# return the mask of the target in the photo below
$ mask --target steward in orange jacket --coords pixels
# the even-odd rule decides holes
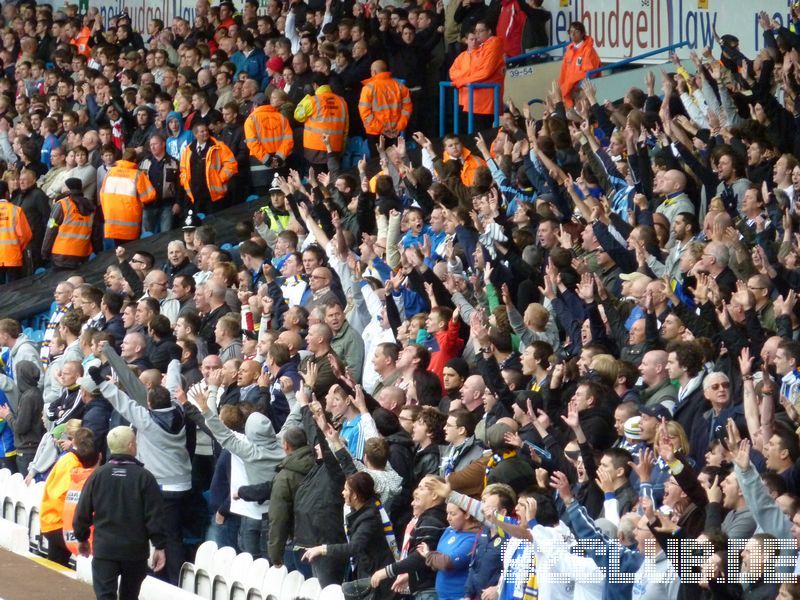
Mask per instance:
[[[40,524],[41,532],[48,541],[48,560],[67,566],[71,553],[65,544],[63,534],[64,524],[63,519],[65,500],[72,481],[72,469],[89,468],[95,467],[98,462],[99,455],[95,447],[95,437],[90,429],[81,427],[76,430],[72,437],[72,448],[59,458],[48,475],[45,485],[40,507]]]
[[[212,212],[216,208],[224,208],[224,203],[219,202],[227,195],[227,184],[238,171],[238,164],[231,150],[223,143],[210,136],[208,126],[200,120],[193,125],[195,140],[182,151],[180,163],[180,181],[194,207],[195,212],[206,213]]]
[[[572,107],[574,103],[572,96],[577,84],[586,78],[588,72],[601,67],[601,61],[594,47],[593,39],[586,34],[583,24],[579,22],[575,22],[570,25],[569,31],[572,41],[566,48],[559,77],[558,82],[566,108]]]
[[[467,38],[467,50],[458,55],[450,69],[449,73],[452,84],[459,89],[459,104],[464,111],[468,111],[468,90],[467,85],[471,83],[499,83],[501,87],[499,94],[502,103],[505,72],[505,64],[502,40],[495,36],[491,36],[491,32],[483,21],[479,21],[476,25],[476,30],[474,34],[470,33]],[[494,90],[490,88],[473,89],[473,114],[490,115],[494,113]]]
[[[9,194],[6,182],[0,182],[0,283],[8,283],[21,274],[21,268],[24,262],[23,257],[24,250],[29,244],[33,236],[29,223],[22,209],[8,201]]]
[[[407,128],[412,111],[412,104],[408,88],[397,80],[392,78],[385,61],[374,61],[371,66],[371,78],[364,80],[359,102],[359,113],[364,124],[365,130],[368,135],[376,136],[383,135],[389,138],[395,138]]]
[[[274,107],[268,104],[262,94],[257,94],[254,100],[255,108],[245,121],[244,126],[245,142],[250,152],[250,161],[251,183],[255,189],[265,193],[270,185],[272,177],[272,169],[282,168],[286,159],[293,150],[294,142],[291,126],[288,119]]]
[[[314,95],[306,95],[297,105],[294,112],[294,117],[297,122],[304,124],[303,137],[304,156],[311,164],[327,164],[327,149],[322,137],[327,133],[332,151],[340,154],[344,149],[349,127],[348,107],[344,98],[335,94],[327,83],[328,79],[323,73],[315,73],[312,79],[312,83],[315,91]]]
[[[54,203],[45,234],[42,250],[42,258],[46,260],[51,257],[54,266],[58,268],[74,269],[83,264],[92,252],[102,251],[103,225],[102,215],[96,215],[97,208],[94,202],[82,196],[82,181],[77,178],[70,178],[65,181],[63,190],[65,193]]]
[[[73,27],[74,34],[70,36],[70,44],[74,46],[77,53],[86,57],[87,58],[91,58],[91,49],[89,43],[92,36],[91,29],[88,27],[84,27],[80,28],[79,24],[74,24]]]
[[[156,201],[156,193],[145,172],[139,170],[136,161],[135,149],[126,149],[121,157],[109,171],[103,182],[99,195],[105,221],[104,237],[112,240],[127,241],[139,239],[141,232],[143,205]]]

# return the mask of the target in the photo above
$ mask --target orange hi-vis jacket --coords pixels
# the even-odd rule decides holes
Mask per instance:
[[[87,27],[83,27],[76,37],[70,40],[70,44],[76,47],[76,51],[87,58],[91,58],[91,49],[89,46],[89,42],[91,38],[91,30]]]
[[[245,121],[244,126],[245,142],[249,149],[251,156],[255,157],[258,161],[263,163],[274,154],[285,160],[293,149],[294,144],[291,126],[288,119],[274,107],[269,105],[263,105],[255,108]]]
[[[234,175],[238,173],[238,164],[232,152],[227,145],[210,136],[207,142],[209,146],[206,156],[206,180],[212,202],[222,199],[227,194],[227,184]],[[190,163],[192,148],[191,144],[185,147],[181,155],[180,164],[180,181],[192,203],[195,202],[190,188],[191,174]]]
[[[589,71],[599,68],[601,64],[600,58],[594,48],[594,42],[590,36],[586,36],[579,47],[571,42],[566,48],[558,81],[566,108],[573,107],[572,92],[574,87],[584,79]]]
[[[467,83],[499,83],[501,87],[499,95],[502,103],[505,72],[505,63],[503,49],[503,41],[496,36],[492,36],[480,46],[471,51],[466,50],[457,56],[450,69],[449,74],[452,84],[459,89],[459,103],[463,110],[468,110],[468,94]],[[482,115],[493,114],[494,110],[494,90],[490,88],[473,89],[473,113]]]
[[[60,457],[53,467],[46,480],[43,496],[40,506],[40,528],[43,534],[63,529],[63,514],[64,504],[71,480],[71,474],[74,468],[82,468],[83,466],[75,453],[70,451]]]
[[[145,173],[139,170],[136,163],[122,160],[118,160],[108,173],[104,181],[99,195],[105,221],[104,234],[105,238],[128,241],[138,239],[141,231],[143,205],[151,203],[156,200],[156,192]]]
[[[303,142],[304,148],[324,152],[326,148],[322,138],[324,134],[328,134],[331,147],[334,152],[341,152],[344,148],[349,126],[349,120],[347,104],[345,100],[331,91],[329,86],[324,85],[318,88],[313,96],[306,96],[298,105],[295,111],[295,118],[304,123]]]
[[[472,186],[474,182],[476,172],[478,168],[486,165],[485,161],[481,158],[474,155],[467,149],[463,147],[461,157],[458,158],[463,161],[461,176],[462,183],[467,186]],[[447,162],[454,159],[447,152],[443,152],[443,162]]]
[[[0,199],[0,267],[23,267],[23,252],[32,239],[32,231],[23,210],[7,200]]]
[[[56,201],[61,206],[63,221],[58,227],[58,231],[51,252],[55,254],[67,256],[88,257],[92,252],[92,244],[91,239],[95,215],[82,215],[77,208],[73,200],[67,197]]]
[[[361,92],[358,109],[368,135],[381,135],[387,130],[392,130],[399,133],[406,129],[412,110],[412,104],[408,88],[403,84],[392,78],[390,73],[383,72],[363,81],[364,86]]]
[[[73,555],[78,555],[78,542],[75,537],[73,524],[74,516],[85,483],[88,478],[95,469],[94,467],[89,468],[77,467],[72,470],[68,489],[65,497],[62,516],[63,528],[63,536],[66,546]],[[90,545],[93,538],[93,527],[90,536]]]

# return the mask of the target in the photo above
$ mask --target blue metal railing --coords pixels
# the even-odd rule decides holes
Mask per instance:
[[[514,63],[523,61],[529,58],[565,48],[568,44],[568,41],[563,43],[543,48],[538,48],[513,57],[510,57],[505,60],[507,66]]]
[[[672,45],[653,50],[609,64],[603,66],[588,72],[586,77],[592,77],[602,72],[620,67],[637,61],[664,53],[673,51],[677,49],[688,45],[688,41],[684,41]]]
[[[493,127],[499,126],[500,107],[501,105],[500,97],[501,83],[471,83],[466,86],[468,92],[467,123],[467,133],[470,134],[474,133],[474,90],[492,88],[493,90]],[[446,132],[446,99],[448,89],[453,89],[453,126],[452,133],[459,134],[459,115],[460,111],[459,102],[459,90],[453,86],[452,82],[442,80],[439,84],[440,88],[439,103],[439,125],[440,137],[444,136]]]

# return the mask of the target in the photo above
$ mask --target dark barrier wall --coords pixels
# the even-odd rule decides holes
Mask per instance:
[[[106,268],[117,260],[113,249],[100,254],[77,271],[56,271],[50,268],[44,273],[19,280],[10,284],[0,287],[0,318],[13,318],[21,321],[47,310],[53,301],[53,292],[57,283],[74,274],[82,274],[87,282],[104,290],[103,275]],[[235,243],[235,223],[244,220],[249,220],[253,212],[267,203],[263,201],[255,201],[230,208],[208,217],[205,222],[214,226],[217,236],[217,243]],[[139,250],[147,251],[155,256],[155,267],[159,268],[166,261],[167,243],[174,239],[183,239],[182,230],[179,229],[124,244],[129,256]]]

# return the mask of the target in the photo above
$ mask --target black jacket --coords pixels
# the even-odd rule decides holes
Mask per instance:
[[[219,347],[216,341],[214,330],[219,319],[226,314],[231,312],[230,308],[225,302],[223,304],[206,315],[202,317],[199,336],[206,341],[209,354],[217,354],[219,351]]]
[[[436,444],[431,444],[425,448],[417,451],[414,455],[413,478],[413,488],[417,487],[422,479],[427,475],[437,475],[441,460],[441,452],[440,447]]]
[[[110,429],[110,419],[113,412],[113,408],[109,402],[101,396],[96,396],[88,403],[85,406],[82,422],[82,427],[85,427],[93,431],[95,439],[95,449],[103,455],[104,461],[108,456],[106,441],[107,435]]]
[[[503,483],[511,486],[517,494],[529,487],[535,479],[534,471],[530,464],[521,456],[515,456],[502,461],[490,470],[486,481],[490,484],[495,483]]]
[[[431,548],[436,548],[439,540],[446,527],[448,526],[446,516],[446,503],[441,503],[424,511],[419,517],[410,539],[408,556],[389,567],[389,576],[394,577],[402,573],[409,573],[409,586],[412,594],[422,591],[434,589],[435,585],[436,574],[434,570],[426,565],[425,559],[420,555],[416,549],[420,544],[425,543]]]
[[[50,215],[50,203],[49,199],[43,191],[36,187],[23,191],[19,190],[12,196],[12,202],[21,208],[27,218],[32,234],[32,239],[29,246],[31,250],[34,265],[37,266],[41,263],[41,251],[44,240],[47,221]]]
[[[176,266],[172,265],[169,261],[165,262],[161,269],[168,275],[168,277],[171,284],[177,275],[184,275],[193,276],[198,270],[197,266],[187,257],[183,262]]]
[[[170,334],[160,341],[153,340],[148,352],[148,357],[154,368],[158,369],[161,373],[166,373],[168,364],[172,360],[180,360],[181,354],[181,350],[176,341],[174,335]]]
[[[294,532],[294,544],[299,547],[309,548],[322,543],[333,544],[343,543],[345,539],[342,517],[343,498],[341,493],[345,480],[345,476],[338,462],[315,423],[308,407],[301,407],[302,425],[311,447],[319,443],[323,458],[315,464],[297,488],[294,504],[295,517]],[[314,519],[306,517],[314,514]]]
[[[381,516],[372,498],[366,504],[356,511],[352,511],[346,518],[349,535],[349,542],[337,544],[327,544],[327,555],[332,557],[345,558],[352,557],[355,579],[368,578],[376,571],[392,563],[393,556],[385,536]],[[387,591],[390,585],[385,585]],[[381,595],[376,597],[386,597]]]
[[[73,522],[76,539],[80,542],[88,541],[91,526],[94,525],[93,555],[97,558],[112,560],[129,560],[146,561],[149,555],[149,541],[157,549],[165,549],[167,539],[164,518],[164,505],[159,487],[154,476],[132,457],[127,455],[112,455],[108,463],[96,469],[87,480],[81,494]]]
[[[126,334],[126,330],[121,315],[117,314],[112,316],[111,319],[106,319],[106,321],[102,328],[102,331],[108,333],[114,337],[114,348],[118,353],[121,349],[121,344]]]

